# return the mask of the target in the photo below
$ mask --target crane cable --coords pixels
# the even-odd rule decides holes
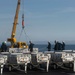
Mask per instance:
[[[31,40],[27,34],[26,33],[24,23],[24,0],[22,0],[22,29],[19,37],[19,41],[23,32],[24,29],[24,33],[26,36],[25,35],[27,42],[28,44],[28,39]]]
[[[20,34],[19,39],[19,41],[23,32],[23,30],[27,41],[28,44],[28,40],[31,40],[27,34],[26,33],[25,29],[22,29]]]
[[[24,28],[24,33],[29,40],[32,40],[30,38],[26,33],[25,29]]]

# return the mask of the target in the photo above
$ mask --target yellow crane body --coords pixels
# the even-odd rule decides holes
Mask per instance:
[[[28,45],[24,42],[17,42],[16,38],[15,37],[17,24],[18,22],[18,15],[19,13],[21,0],[18,0],[16,11],[16,13],[14,19],[13,28],[12,29],[11,38],[8,38],[7,41],[9,41],[11,44],[11,48],[14,48],[15,43],[18,47],[19,48],[28,48]]]

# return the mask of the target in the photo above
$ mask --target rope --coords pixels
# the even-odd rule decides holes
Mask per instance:
[[[25,72],[26,71],[21,69],[20,70],[19,65],[16,67],[15,66],[11,64],[11,65],[13,68],[18,70],[19,71]],[[36,65],[35,66],[32,62],[31,64],[32,66],[42,70],[46,70],[44,69],[39,67],[39,63]]]
[[[24,31],[25,37],[27,41],[27,44],[29,42],[28,39],[31,40],[27,34],[26,35],[25,28],[22,28],[19,38],[20,41],[23,31]]]
[[[19,40],[20,40],[23,30],[22,28],[19,38]]]
[[[24,31],[25,35],[30,39],[28,40],[31,40],[27,34],[26,33],[25,28]]]
[[[26,71],[19,68],[19,64],[16,68],[15,66],[11,64],[11,65],[13,68],[18,70],[21,71],[25,72]]]
[[[15,64],[10,64],[8,63],[11,67],[20,71],[21,71],[25,72],[25,70],[20,69],[20,66],[18,65],[15,66]],[[32,62],[31,64],[33,67],[37,67],[38,69],[39,63],[36,65],[35,66]]]
[[[65,69],[70,70],[70,69],[63,66],[60,67],[63,69]]]
[[[31,63],[34,67],[38,67],[39,65],[39,63],[36,64],[36,65],[31,62]]]
[[[63,62],[54,63],[57,65],[57,66],[63,68],[61,69],[65,69],[70,70],[70,69],[63,66]]]

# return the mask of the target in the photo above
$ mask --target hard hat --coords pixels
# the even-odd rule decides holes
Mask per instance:
[[[6,41],[3,43],[8,43]]]
[[[31,41],[28,42],[31,43]]]

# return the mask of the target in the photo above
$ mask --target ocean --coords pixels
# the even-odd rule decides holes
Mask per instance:
[[[47,51],[47,44],[36,44],[35,43],[34,48],[38,48],[39,50],[40,51],[45,52],[43,51]],[[75,50],[75,44],[68,44],[70,45],[65,45],[65,50]],[[55,45],[51,45],[51,50],[53,50],[54,46]]]

